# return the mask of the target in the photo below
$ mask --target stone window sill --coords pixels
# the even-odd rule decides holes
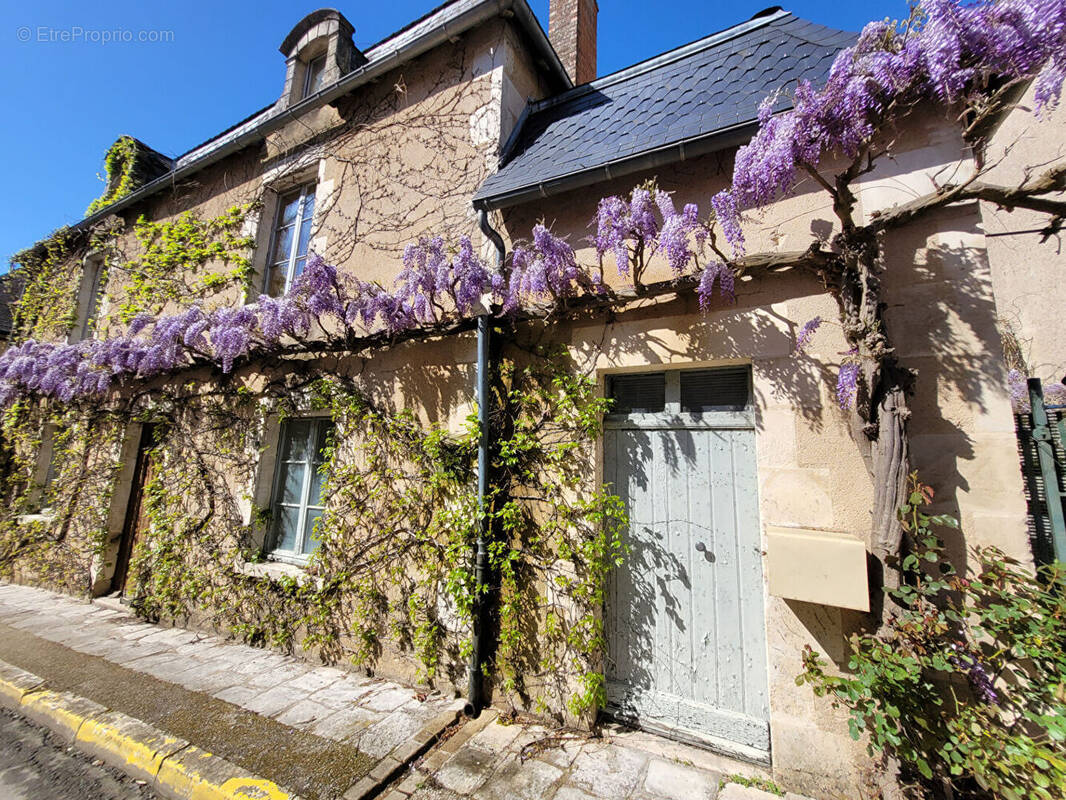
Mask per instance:
[[[38,522],[43,523],[49,523],[53,521],[55,517],[54,512],[46,511],[47,512],[42,512],[20,515],[16,518],[19,524],[30,524]]]
[[[305,568],[297,565],[276,561],[253,562],[239,561],[235,564],[235,571],[241,574],[256,578],[260,578],[277,581],[283,578],[292,578],[300,585],[314,584],[317,588],[321,588],[322,579],[308,575]]]

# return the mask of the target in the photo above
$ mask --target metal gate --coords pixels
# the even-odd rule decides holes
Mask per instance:
[[[1066,496],[1066,406],[1045,404],[1040,379],[1030,378],[1027,382],[1029,410],[1014,415],[1027,503],[1029,532],[1032,550],[1036,564],[1049,564],[1056,560],[1066,562],[1066,515],[1063,501]]]
[[[626,504],[630,520],[625,539],[630,549],[623,565],[612,574],[606,606],[608,653],[606,669],[609,714],[641,726],[765,762],[769,749],[769,723],[762,565],[758,511],[754,418],[750,405],[749,368],[732,368],[611,376],[607,389],[617,404],[605,421],[605,477]]]

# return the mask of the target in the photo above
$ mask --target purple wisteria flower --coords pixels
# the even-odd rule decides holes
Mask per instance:
[[[629,249],[626,241],[628,234],[628,206],[620,197],[612,196],[603,199],[599,202],[596,219],[597,231],[594,242],[597,252],[601,258],[609,252],[613,253],[619,275],[629,275]]]
[[[711,302],[716,283],[720,293],[724,297],[731,300],[735,298],[735,276],[733,270],[727,265],[718,261],[712,261],[706,265],[702,273],[697,289],[697,294],[701,309],[707,310]]]
[[[905,31],[882,21],[867,24],[855,45],[838,53],[825,86],[817,89],[807,81],[799,81],[791,99],[792,110],[773,115],[787,104],[777,94],[764,100],[758,110],[760,129],[750,143],[737,150],[732,187],[711,202],[727,239],[736,248],[740,241],[738,209],[764,207],[794,186],[799,170],[818,167],[825,155],[834,153],[853,158],[873,136],[890,104],[902,109],[933,98],[941,102],[957,102],[983,91],[990,80],[1035,80],[1036,111],[1041,114],[1058,103],[1066,73],[1066,0],[1003,0],[965,5],[957,0],[922,0],[918,6],[917,22]]]
[[[994,681],[987,668],[978,657],[962,648],[957,644],[951,644],[952,655],[948,657],[949,662],[965,673],[978,699],[988,704],[995,704],[999,699],[999,695],[994,687]]]
[[[555,235],[541,223],[533,228],[533,239],[531,243],[518,244],[513,248],[508,288],[503,308],[505,312],[512,312],[521,308],[528,301],[556,300],[574,296],[581,292],[599,294],[605,291],[598,275],[592,273],[578,264],[574,250],[565,239]]]
[[[814,334],[822,324],[823,320],[820,316],[816,316],[803,325],[796,337],[795,352],[803,352],[808,345]]]
[[[854,348],[847,353],[848,360],[841,364],[838,375],[836,394],[838,403],[841,409],[848,410],[853,407],[857,393],[858,378],[860,370],[860,364],[858,360],[858,350]]]
[[[702,251],[708,234],[707,229],[700,223],[698,208],[695,204],[686,204],[681,213],[677,212],[670,194],[657,190],[655,194],[655,201],[663,220],[653,246],[654,252],[662,252],[674,274],[680,276],[687,270],[696,255],[691,244],[695,243],[697,251]]]
[[[745,243],[743,231],[740,222],[740,216],[734,193],[728,190],[723,190],[712,196],[711,203],[715,213],[715,217],[732,249],[734,258],[740,258],[745,253]]]

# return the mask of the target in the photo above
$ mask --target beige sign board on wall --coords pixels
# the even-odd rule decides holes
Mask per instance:
[[[767,526],[767,565],[770,595],[824,605],[865,611],[869,611],[869,593],[865,542],[847,534],[806,529]]]

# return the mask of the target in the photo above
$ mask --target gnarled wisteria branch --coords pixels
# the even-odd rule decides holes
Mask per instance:
[[[254,304],[208,312],[197,305],[179,314],[158,317],[138,316],[124,336],[66,344],[27,341],[0,355],[0,399],[7,403],[19,395],[34,393],[67,401],[82,397],[102,397],[124,379],[156,379],[210,366],[226,373],[253,361],[329,354],[360,353],[409,341],[457,334],[474,328],[477,313],[491,313],[502,320],[557,318],[675,293],[699,291],[704,279],[703,271],[684,271],[675,278],[617,292],[607,288],[594,270],[579,266],[569,244],[538,226],[532,244],[514,249],[508,283],[473,254],[468,240],[462,240],[458,252],[448,257],[441,239],[424,239],[409,248],[394,292],[353,279],[315,255],[288,294],[279,298],[262,297]],[[740,259],[728,267],[729,274],[788,268],[822,269],[830,255],[814,247],[804,252],[758,254]]]
[[[1043,195],[1066,191],[1066,162],[1048,170],[1015,186],[991,184],[978,180],[979,172],[963,183],[944,185],[937,190],[887,210],[875,213],[867,228],[876,232],[900,227],[935,209],[955,203],[971,200],[986,200],[1008,211],[1018,208],[1024,208],[1048,214],[1052,217],[1066,217],[1066,201],[1049,198]]]

